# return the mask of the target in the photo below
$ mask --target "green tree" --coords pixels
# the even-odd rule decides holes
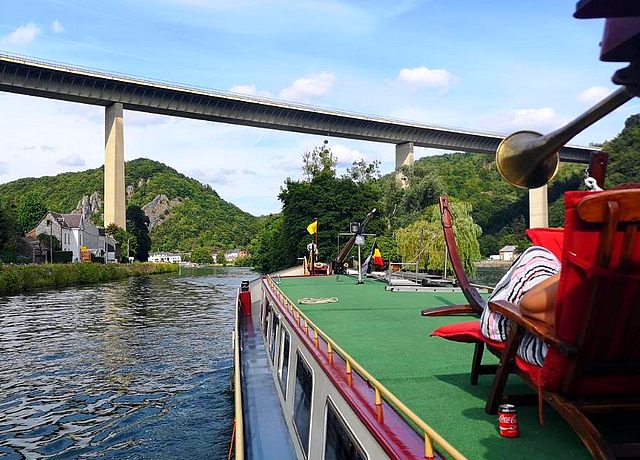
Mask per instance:
[[[3,248],[17,236],[17,232],[16,228],[15,217],[13,213],[7,208],[1,205],[0,206],[0,253],[3,249]]]
[[[193,249],[191,255],[191,261],[195,263],[204,264],[210,264],[213,260],[211,254],[211,250],[202,247],[198,247]]]
[[[493,235],[483,234],[479,239],[480,251],[483,256],[488,258],[491,254],[492,255],[498,254],[499,250],[501,247],[499,242],[497,238]]]
[[[607,174],[605,182],[607,188],[640,181],[640,115],[636,114],[627,118],[624,128],[618,136],[610,142],[606,142],[603,148],[609,155],[609,162]]]
[[[28,193],[23,196],[18,205],[17,211],[18,223],[18,228],[20,232],[24,233],[33,229],[43,218],[46,214],[48,210],[41,197],[35,193]]]
[[[336,173],[337,158],[333,154],[327,146],[327,141],[325,140],[324,145],[314,148],[310,151],[305,151],[303,155],[303,174],[306,179],[310,181],[319,176],[324,175],[334,177]]]
[[[233,265],[237,267],[245,267],[250,266],[250,258],[248,257],[237,257],[234,261]]]
[[[223,265],[221,266],[226,267],[228,263],[228,261],[226,260],[224,251],[221,251],[217,253],[217,258],[216,256],[217,263]]]
[[[42,247],[49,249],[53,248],[53,251],[60,251],[62,248],[60,240],[53,235],[46,233],[42,233],[38,235],[38,239]]]
[[[145,262],[148,260],[149,252],[151,245],[151,241],[148,228],[149,222],[149,218],[147,217],[139,206],[132,205],[127,207],[126,213],[128,233],[133,237],[131,242],[130,253],[137,260]]]
[[[287,181],[279,196],[283,204],[282,239],[283,262],[287,267],[298,264],[298,257],[306,256],[306,246],[315,238],[306,231],[308,225],[317,217],[318,221],[318,238],[319,260],[330,261],[334,259],[337,252],[336,245],[338,232],[348,231],[350,222],[361,221],[374,208],[379,208],[380,195],[378,189],[370,184],[356,184],[350,179],[321,174],[308,182]],[[382,234],[386,225],[378,216],[374,216],[366,230],[369,233]]]
[[[376,160],[370,163],[368,163],[363,159],[353,162],[351,166],[347,170],[347,176],[357,183],[370,183],[380,178],[380,161]]]
[[[445,245],[439,208],[436,204],[426,210],[424,218],[413,223],[408,226],[397,231],[396,236],[398,247],[398,252],[405,262],[418,262],[421,269],[444,271],[445,251]],[[465,271],[472,277],[476,271],[475,262],[481,259],[480,248],[478,240],[481,234],[481,228],[475,224],[471,215],[472,209],[470,203],[450,200],[449,207],[451,211],[453,226],[460,257],[463,263]]]
[[[284,217],[280,214],[267,216],[264,220],[256,235],[251,241],[248,247],[250,255],[250,262],[253,267],[263,273],[269,273],[279,270],[288,266],[288,261],[286,257],[285,238],[283,227]]]
[[[128,262],[126,258],[128,253],[129,255],[133,254],[131,246],[131,241],[135,238],[131,234],[120,227],[113,223],[105,228],[105,233],[111,236],[119,243],[121,252],[120,257],[121,257],[121,261]]]

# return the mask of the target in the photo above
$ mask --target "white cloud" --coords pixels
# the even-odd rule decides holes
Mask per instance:
[[[40,146],[32,145],[26,145],[20,148],[20,150],[26,151],[30,151],[39,150],[44,152],[47,151],[55,151],[55,147],[54,147],[50,145],[38,145]]]
[[[170,124],[173,119],[169,116],[135,111],[125,110],[124,117],[125,128],[134,126],[143,128],[151,126],[166,125]],[[97,114],[93,111],[89,112],[85,112],[86,116],[91,119],[96,116],[99,116],[98,121],[102,121],[100,119],[103,114]]]
[[[243,94],[253,96],[269,97],[270,98],[274,96],[267,91],[258,90],[254,83],[249,85],[234,85],[230,90],[230,92],[239,94]]]
[[[480,123],[483,129],[487,129],[493,132],[505,132],[509,133],[518,130],[530,130],[544,132],[559,127],[565,122],[552,108],[546,107],[537,109],[520,109],[510,110],[491,115],[483,119]]]
[[[613,91],[611,89],[600,86],[593,86],[583,91],[578,95],[578,99],[582,102],[586,104],[591,105],[595,104],[603,99]]]
[[[340,144],[330,146],[331,151],[338,160],[337,166],[345,168],[351,166],[354,161],[358,161],[363,159],[367,159],[365,154],[356,149],[350,148]]]
[[[40,29],[33,23],[29,22],[28,24],[19,27],[14,31],[0,40],[0,42],[4,44],[15,45],[24,45],[28,44],[37,38],[40,33]]]
[[[56,163],[62,166],[79,167],[87,165],[84,159],[78,155],[74,154],[58,159]]]
[[[0,175],[2,175],[6,174],[9,170],[9,164],[5,162],[0,162]]]
[[[510,121],[514,126],[523,127],[534,125],[535,126],[545,126],[554,125],[560,123],[559,118],[554,109],[546,107],[545,108],[535,109],[518,109],[512,112],[512,116]]]
[[[335,81],[335,75],[329,72],[323,72],[310,74],[297,80],[290,86],[284,89],[280,93],[280,97],[286,100],[299,101],[306,101],[327,95],[331,90]]]
[[[64,28],[61,22],[56,19],[53,22],[51,25],[51,30],[55,33],[60,33],[64,31]]]
[[[225,185],[229,183],[228,178],[228,174],[222,170],[214,171],[206,171],[198,168],[194,168],[189,171],[188,175],[205,184],[210,184]]]
[[[412,69],[404,68],[398,73],[397,82],[415,89],[423,87],[440,88],[447,89],[456,79],[452,73],[444,69],[430,69],[424,66],[420,66]]]

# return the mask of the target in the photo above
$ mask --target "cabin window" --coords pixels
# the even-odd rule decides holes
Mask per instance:
[[[286,400],[287,387],[288,371],[289,364],[290,344],[290,336],[288,332],[285,328],[282,328],[281,348],[280,355],[278,373],[279,380],[281,388],[283,392],[284,398]]]
[[[311,414],[311,409],[313,382],[312,371],[298,351],[297,355],[294,412],[294,426],[297,433],[303,451],[308,457]]]
[[[272,320],[269,349],[272,362],[275,366],[276,351],[278,351],[279,337],[280,330],[279,329],[280,321],[277,315],[274,312]]]
[[[263,334],[266,339],[267,336],[268,329],[269,323],[269,316],[271,309],[270,304],[267,300],[265,304],[265,309],[263,321],[264,326],[263,330]]]
[[[330,399],[327,399],[326,412],[326,420],[324,458],[326,460],[365,460],[367,457],[362,448],[355,439],[355,437],[338,412]]]

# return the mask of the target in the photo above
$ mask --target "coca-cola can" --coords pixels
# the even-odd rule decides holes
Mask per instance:
[[[514,438],[519,436],[519,428],[517,416],[517,411],[515,406],[511,404],[503,404],[498,407],[498,422],[500,435],[504,437]]]

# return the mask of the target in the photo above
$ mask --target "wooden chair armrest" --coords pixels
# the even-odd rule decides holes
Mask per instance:
[[[543,321],[524,316],[519,306],[504,300],[498,300],[489,302],[488,308],[492,311],[498,312],[502,315],[527,331],[533,334],[548,344],[556,348],[564,354],[567,355],[575,354],[577,351],[576,347],[565,342],[558,338],[555,333],[555,328]]]
[[[477,308],[471,305],[466,304],[464,305],[449,305],[437,307],[433,307],[427,308],[422,310],[421,315],[424,316],[442,316],[465,315],[470,315],[479,316],[482,312],[478,312]]]

